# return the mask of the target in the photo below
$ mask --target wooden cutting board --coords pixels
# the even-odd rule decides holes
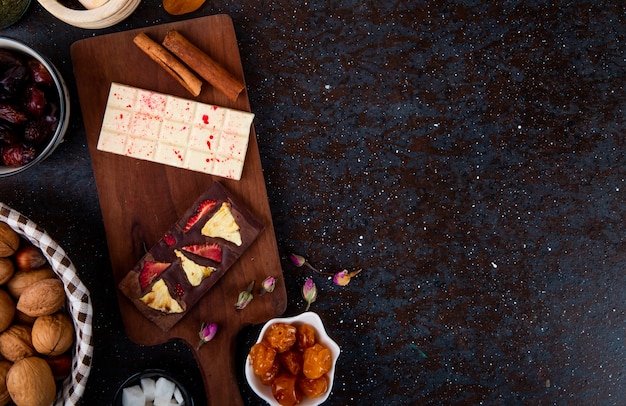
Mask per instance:
[[[107,238],[114,277],[117,284],[151,246],[155,244],[189,207],[217,179],[265,225],[264,231],[242,256],[185,317],[166,333],[146,318],[118,291],[117,298],[127,334],[132,341],[144,345],[154,345],[181,338],[191,346],[203,376],[209,405],[243,404],[237,383],[235,369],[244,366],[234,365],[236,336],[243,326],[261,323],[284,312],[287,301],[280,262],[254,128],[251,133],[243,174],[240,182],[98,151],[96,147],[111,81],[235,109],[251,111],[246,89],[234,103],[205,82],[200,95],[195,99],[159,66],[134,45],[133,38],[140,32],[144,32],[157,42],[161,42],[168,30],[175,29],[232,73],[243,80],[243,71],[232,19],[225,14],[200,18],[89,38],[72,43],[71,54],[80,102]],[[276,290],[270,294],[258,296],[241,312],[234,307],[238,294],[254,279],[257,287],[268,274],[277,278]],[[220,328],[214,340],[197,350],[198,334],[202,322],[217,322]]]

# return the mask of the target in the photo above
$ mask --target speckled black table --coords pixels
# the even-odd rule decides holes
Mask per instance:
[[[216,0],[184,18],[220,13],[232,15],[239,41],[274,220],[289,297],[287,316],[304,311],[300,288],[309,271],[292,266],[286,256],[297,251],[323,271],[364,268],[346,287],[337,287],[324,275],[312,275],[320,291],[313,307],[343,349],[329,405],[482,404],[573,404],[618,405],[626,403],[626,231],[626,10],[616,2],[530,2],[227,1]],[[37,221],[66,249],[92,293],[95,315],[95,357],[84,405],[108,405],[122,379],[139,369],[163,365],[185,379],[201,406],[204,402],[200,374],[187,348],[178,342],[152,348],[137,347],[125,337],[115,295],[102,222],[73,79],[69,48],[76,39],[171,21],[157,0],[147,0],[124,22],[109,29],[94,31],[73,28],[53,19],[35,2],[21,22],[0,34],[20,39],[43,51],[63,73],[74,97],[71,127],[60,149],[40,166],[13,178],[0,179],[0,200]],[[244,356],[261,326],[252,326],[241,333],[237,363],[243,368]],[[247,405],[261,404],[240,375],[240,389]]]

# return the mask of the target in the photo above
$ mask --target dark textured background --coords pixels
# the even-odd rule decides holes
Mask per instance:
[[[323,271],[364,268],[347,287],[337,287],[324,275],[312,275],[320,291],[312,309],[321,315],[330,333],[343,348],[329,405],[480,404],[579,404],[618,405],[626,403],[626,303],[625,242],[626,144],[626,8],[619,2],[460,1],[456,2],[379,1],[215,1],[182,19],[225,12],[233,18],[241,52],[289,296],[288,316],[304,310],[300,287],[310,271],[290,265],[289,252],[301,253]],[[122,379],[140,369],[163,365],[188,381],[191,391],[203,397],[199,372],[187,348],[178,342],[152,348],[139,348],[126,339],[117,306],[100,211],[73,78],[69,48],[74,41],[96,35],[173,21],[157,0],[145,0],[131,17],[113,28],[95,31],[74,28],[54,19],[35,2],[21,22],[0,34],[22,40],[42,51],[62,72],[74,96],[71,129],[56,153],[31,171],[0,181],[0,200],[42,225],[68,252],[92,294],[95,313],[96,358],[83,404],[108,405]],[[237,363],[240,367],[261,326],[251,326],[239,335]],[[261,404],[240,375],[240,387],[246,404]]]

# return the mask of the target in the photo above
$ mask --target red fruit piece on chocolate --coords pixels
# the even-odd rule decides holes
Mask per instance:
[[[199,220],[215,206],[217,202],[214,200],[203,200],[199,205],[196,211],[188,220],[184,228],[184,232],[188,232]]]
[[[172,264],[168,263],[158,262],[152,261],[146,261],[144,264],[139,276],[139,280],[142,291],[145,291],[156,278]]]
[[[181,299],[185,292],[181,284],[179,283],[177,283],[175,287],[175,291],[177,296]]]
[[[176,239],[172,234],[168,233],[164,235],[163,239],[166,244],[171,247],[171,246],[175,245],[176,241]]]
[[[193,245],[182,247],[183,250],[212,260],[221,264],[222,260],[222,248],[216,243],[209,243],[207,244],[203,244]]]

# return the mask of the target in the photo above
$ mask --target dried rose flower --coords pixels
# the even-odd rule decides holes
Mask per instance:
[[[307,262],[305,258],[297,254],[294,254],[292,253],[289,258],[290,258],[291,262],[297,267],[300,267],[306,264]]]
[[[344,270],[335,274],[333,277],[333,282],[337,285],[341,286],[345,286],[350,282],[351,278],[361,272],[361,268],[359,270],[351,272],[347,271],[349,270]]]
[[[291,261],[296,267],[300,267],[305,266],[317,273],[327,275],[333,275],[325,272],[322,272],[313,267],[303,256],[296,254],[291,253],[289,257]]]
[[[311,304],[316,300],[317,296],[317,290],[316,286],[314,282],[311,278],[307,278],[303,286],[302,291],[302,295],[305,300],[307,304],[305,311],[309,310]]]
[[[210,341],[214,338],[217,332],[217,323],[212,323],[208,324],[206,323],[202,323],[201,328],[199,334],[200,340],[197,347],[198,350],[201,346]]]
[[[264,279],[261,285],[262,287],[258,295],[262,295],[266,293],[270,293],[274,291],[276,280],[273,276],[269,276],[268,277]]]
[[[252,290],[254,286],[255,281],[252,281],[248,287],[247,290],[240,292],[236,304],[235,302],[235,307],[239,310],[243,309],[252,301],[253,297]]]

